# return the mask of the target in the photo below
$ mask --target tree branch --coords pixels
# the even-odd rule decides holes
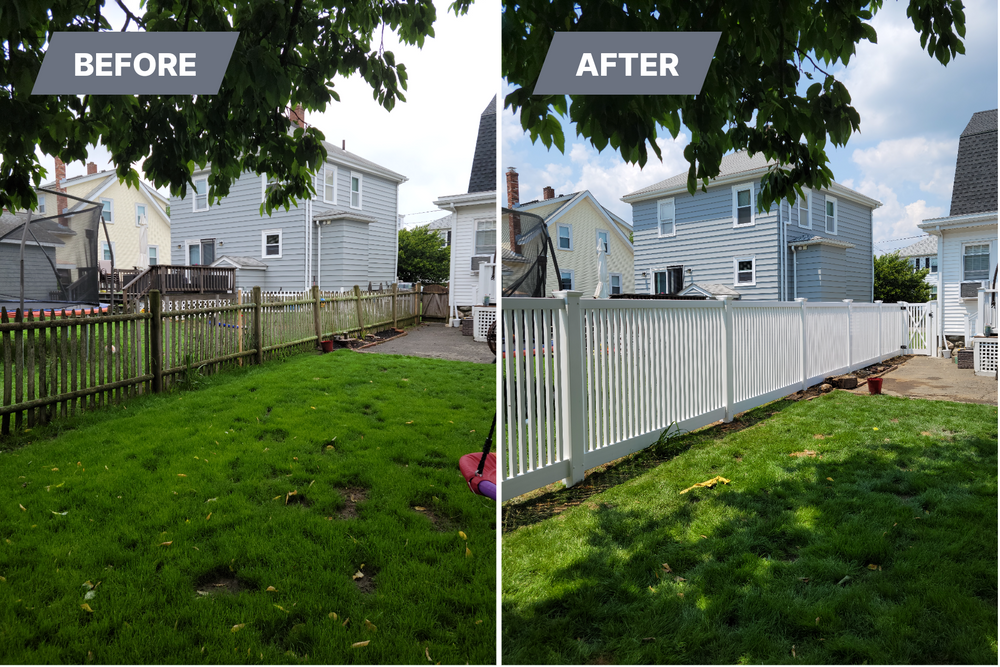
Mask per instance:
[[[124,32],[127,28],[130,20],[135,22],[137,26],[145,28],[145,23],[138,18],[127,8],[122,0],[115,0],[118,5],[126,15],[126,21],[121,31]]]
[[[292,13],[285,44],[282,50],[279,62],[284,66],[286,63],[287,55],[292,43],[295,29],[302,8],[303,0],[296,0]]]

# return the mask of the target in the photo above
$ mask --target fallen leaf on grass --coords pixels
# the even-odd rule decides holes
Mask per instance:
[[[825,439],[825,436],[822,434],[816,434],[812,437],[814,437],[814,439],[820,440]]]
[[[663,569],[667,572],[672,572],[672,570],[668,564],[669,563],[663,563],[662,565]]]
[[[412,424],[414,422],[412,421],[409,421],[404,423],[408,424]]]
[[[877,431],[880,429],[877,427],[873,427],[874,432],[875,431]]]
[[[820,617],[816,617],[815,621],[816,625],[818,625],[820,621]]]
[[[683,598],[684,596],[683,592],[679,592],[678,591],[677,596]]]
[[[51,471],[56,471],[60,470],[56,467],[51,469],[53,470]]]
[[[187,477],[187,475],[185,474],[179,474],[176,476],[181,477]]]
[[[297,490],[293,490],[286,495],[285,499],[285,503],[287,506],[288,502],[288,501],[291,496],[298,495]]]
[[[342,626],[346,626],[349,622],[350,620],[349,616],[348,618],[346,618],[342,624]]]
[[[82,587],[86,588],[90,590],[96,587],[88,580],[82,584]]]
[[[794,659],[796,656],[795,645],[793,645],[792,648],[791,653]]]
[[[311,409],[315,410],[316,408],[312,406],[311,405]]]
[[[809,582],[809,578],[807,577],[799,577],[799,580],[805,583],[807,583]]]
[[[829,481],[833,482],[834,481],[833,478],[829,477],[827,477],[826,480]]]
[[[703,539],[707,539],[709,538],[705,535],[703,534],[699,536],[703,538]]]
[[[237,632],[245,627],[245,624],[237,624],[232,627],[231,632],[233,633]]]
[[[466,548],[465,555],[467,558],[472,556],[472,554],[471,550],[467,547]]]
[[[277,592],[277,590],[276,588],[272,586],[268,586],[265,590],[265,592]]]
[[[68,511],[61,512],[51,511],[54,515],[66,516],[68,513]]]
[[[714,487],[717,483],[722,482],[726,484],[730,484],[730,480],[724,478],[720,476],[718,476],[711,479],[696,484],[680,492],[680,494],[684,494],[693,489],[700,487]]]
[[[96,591],[90,590],[92,591],[88,591],[85,595],[85,600],[89,600],[94,598],[96,595]]]
[[[791,457],[810,457],[815,458],[818,452],[811,450],[805,450],[800,452],[794,452],[789,455]]]
[[[163,542],[158,546],[170,546],[172,543],[172,541],[168,541],[164,542]]]
[[[218,497],[214,497],[216,498],[211,498],[207,500],[206,499],[206,503],[213,502],[218,500]]]
[[[646,643],[653,642],[654,642],[656,638],[654,637],[646,637],[641,640],[644,642],[648,642]]]
[[[281,498],[283,496],[279,495],[272,498],[272,500],[276,500]]]
[[[335,612],[330,612],[327,616],[333,620],[337,620],[338,616]]]
[[[871,570],[875,570],[879,569],[877,565],[875,564],[870,564],[866,567]]]
[[[463,531],[459,531],[459,535],[462,539],[467,541],[467,537],[465,533]]]
[[[434,662],[429,654],[429,647],[425,647],[425,657],[426,655],[428,661],[430,662]]]
[[[842,585],[849,581],[852,578],[848,575],[839,581],[837,585]]]
[[[364,622],[364,626],[366,630],[370,632],[374,632],[377,630],[377,626],[376,626],[367,619],[365,619]]]
[[[922,431],[921,434],[923,436],[930,436],[933,434],[930,432],[926,431]]]
[[[365,576],[359,569],[352,577],[353,581],[364,577]]]
[[[682,582],[686,581],[686,579],[682,577],[678,576],[675,576],[674,578],[676,582]]]
[[[414,509],[417,511],[425,511],[426,509],[426,508],[419,506],[414,506]]]
[[[352,648],[366,647],[370,642],[370,640],[366,640],[364,641],[356,642],[352,644]]]
[[[213,513],[209,513],[209,515],[207,515],[206,520],[207,521],[211,518],[212,514]]]
[[[23,505],[19,504],[20,509],[23,511],[27,511],[25,507]]]
[[[90,613],[92,613],[95,611],[86,603],[84,603],[80,605],[81,609]]]
[[[273,606],[278,609],[282,611],[287,614],[290,613],[282,607],[280,605],[274,604]]]

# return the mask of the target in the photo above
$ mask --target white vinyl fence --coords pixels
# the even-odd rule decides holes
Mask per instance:
[[[506,500],[557,481],[572,485],[584,479],[584,471],[651,445],[672,423],[683,430],[695,429],[807,387],[828,376],[845,373],[908,351],[911,341],[929,335],[931,327],[921,318],[915,335],[911,305],[816,302],[667,301],[663,300],[580,300],[581,292],[555,292],[556,298],[506,298],[502,303],[504,405],[501,414],[502,499]]]

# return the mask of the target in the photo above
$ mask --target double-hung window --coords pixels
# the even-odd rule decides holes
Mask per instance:
[[[336,203],[336,180],[337,170],[335,166],[326,163],[323,173],[323,186],[322,194],[324,202],[334,204]]]
[[[111,199],[101,198],[102,206],[102,215],[105,223],[111,224],[114,223],[113,214],[113,202]]]
[[[560,290],[574,290],[574,270],[560,270]]]
[[[830,234],[836,235],[838,227],[838,218],[837,214],[838,210],[838,200],[828,195],[827,194],[825,201],[825,231]]]
[[[675,222],[675,209],[674,198],[668,199],[657,201],[658,226],[658,233],[659,237],[663,237],[674,236],[676,231]]]
[[[732,191],[732,201],[734,227],[751,226],[755,224],[754,198],[754,188],[752,183],[741,185],[733,186]]]
[[[262,245],[261,254],[262,258],[281,258],[282,254],[282,229],[275,229],[273,230],[266,230],[262,231]]]
[[[475,250],[475,255],[492,255],[496,253],[496,219],[478,219],[476,223]]]
[[[102,258],[109,261],[112,260],[112,257],[114,249],[114,242],[109,246],[107,242],[103,240],[102,244]]]
[[[796,202],[792,205],[797,209],[795,217],[797,225],[801,228],[811,229],[811,205],[812,193],[810,189],[803,188],[803,197],[796,197]]]
[[[147,214],[146,206],[142,204],[136,204],[136,226],[140,226],[142,225]]]
[[[622,278],[621,274],[610,274],[610,294],[616,295],[622,293]]]
[[[963,281],[980,281],[989,279],[989,244],[971,244],[964,246],[963,253]]]
[[[753,286],[756,284],[755,275],[755,256],[749,256],[747,257],[738,257],[734,258],[734,286]]]
[[[557,225],[557,248],[561,250],[573,250],[572,231],[571,225]]]
[[[148,246],[148,255],[149,265],[153,266],[158,264],[158,246]]]
[[[362,209],[362,174],[354,172],[352,172],[350,179],[351,186],[350,201],[350,207],[354,209]]]
[[[38,211],[37,209],[38,214],[43,215],[45,214],[45,203],[46,199],[44,194],[38,196]]]
[[[208,185],[207,178],[194,179],[194,187],[195,191],[193,207],[193,212],[208,210]]]
[[[602,230],[597,230],[597,236],[598,242],[602,250],[606,254],[610,254],[609,236],[609,232]]]

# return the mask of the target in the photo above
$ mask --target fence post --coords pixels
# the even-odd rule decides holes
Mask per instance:
[[[262,307],[262,292],[258,285],[253,288],[252,296],[254,305],[253,314],[253,323],[254,338],[256,349],[256,363],[259,365],[263,364],[264,349],[263,338]]]
[[[901,350],[904,350],[903,354],[909,354],[910,341],[909,330],[909,316],[908,303],[904,301],[897,302],[903,314],[902,321],[902,332],[901,330],[902,343]]]
[[[423,289],[422,283],[418,282],[415,286],[416,292],[416,300],[414,312],[417,317],[417,324],[422,323],[422,287]]]
[[[980,286],[977,291],[977,317],[975,329],[971,331],[972,336],[979,336],[983,334],[985,330],[986,314],[986,295],[984,286]],[[967,347],[972,345],[971,341],[965,343]]]
[[[392,315],[393,327],[394,329],[398,328],[397,319],[397,309],[398,287],[398,283],[394,282],[392,285],[392,295],[391,299],[392,307]]]
[[[801,387],[801,391],[806,391],[807,387],[808,372],[806,364],[807,338],[806,333],[805,310],[805,303],[809,300],[803,296],[795,299],[799,303],[800,321],[800,361],[802,381]]]
[[[318,285],[315,285],[311,287],[312,293],[314,316],[314,323],[317,339],[317,349],[321,348],[322,334],[320,311],[320,294]]]
[[[848,373],[853,370],[852,349],[852,342],[853,338],[852,333],[852,307],[853,299],[843,299],[842,301],[847,304],[848,321],[847,330],[847,371]]]
[[[882,332],[882,308],[883,300],[876,300],[875,302],[878,306],[878,335],[877,339],[878,343],[878,349],[879,363],[882,363],[884,360]]]
[[[163,386],[163,358],[162,305],[161,294],[159,290],[151,290],[149,294],[151,316],[150,325],[151,364],[153,377],[152,384],[152,393],[161,393]]]
[[[725,375],[725,411],[724,422],[730,422],[734,419],[733,408],[735,401],[735,353],[732,305],[732,295],[720,295],[716,297],[723,302],[723,314],[725,343],[724,347],[725,363],[724,369]]]
[[[356,302],[357,315],[360,332],[360,339],[363,340],[365,336],[364,328],[363,313],[361,302],[361,291],[359,286],[355,285],[353,289]]]
[[[569,461],[570,476],[563,480],[566,486],[570,487],[584,480],[585,474],[586,434],[586,404],[585,395],[582,321],[580,307],[581,291],[555,291],[553,295],[564,300],[565,307],[559,311],[559,326],[562,349],[555,352],[561,356],[560,373],[563,386],[562,425],[562,457]]]

